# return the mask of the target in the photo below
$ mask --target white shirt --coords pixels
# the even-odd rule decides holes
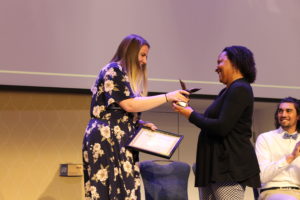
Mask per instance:
[[[264,133],[260,134],[257,139],[255,146],[256,153],[261,171],[260,176],[262,184],[262,188],[291,186],[300,187],[300,159],[299,157],[289,164],[287,163],[286,158],[287,155],[291,154],[297,142],[300,141],[300,133],[295,141],[294,139],[284,139],[283,136],[285,131],[281,128]]]

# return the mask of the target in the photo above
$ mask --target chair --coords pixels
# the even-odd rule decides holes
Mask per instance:
[[[194,163],[192,165],[192,169],[195,176],[196,170],[196,164]],[[200,200],[200,187],[196,187],[198,188],[199,198]]]
[[[144,161],[140,163],[140,171],[144,185],[145,191],[145,196],[146,200],[188,200],[188,192],[187,194],[188,181],[190,170],[190,166],[186,163],[178,161],[158,160],[150,160],[148,161]],[[169,162],[164,164],[163,162]]]
[[[254,198],[256,200],[258,200],[259,196],[259,189],[255,188],[253,188],[253,192]]]

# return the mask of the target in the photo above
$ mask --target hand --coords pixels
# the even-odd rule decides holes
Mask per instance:
[[[177,91],[170,92],[166,94],[167,101],[170,102],[176,102],[180,101],[187,102],[189,101],[189,98],[187,97],[190,93],[184,90],[175,90]]]
[[[144,126],[149,128],[154,131],[155,130],[157,130],[157,126],[154,124],[150,122],[146,122],[142,120],[139,120],[139,123]]]
[[[191,114],[194,110],[190,107],[184,107],[180,106],[175,103],[173,103],[172,106],[174,111],[175,111],[183,115],[184,115],[188,120]]]
[[[295,160],[299,155],[300,157],[300,140],[295,146],[292,153],[286,157],[287,162],[290,163]]]

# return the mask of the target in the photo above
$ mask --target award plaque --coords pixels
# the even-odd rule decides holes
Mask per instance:
[[[161,130],[156,130],[154,131],[149,128],[145,127],[140,127],[135,134],[132,139],[131,138],[126,147],[130,148],[146,153],[169,159],[173,154],[184,136],[169,132]]]

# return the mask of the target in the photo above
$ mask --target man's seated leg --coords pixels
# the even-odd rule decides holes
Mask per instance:
[[[265,191],[260,194],[259,200],[300,200],[300,190],[267,190],[269,191]]]

